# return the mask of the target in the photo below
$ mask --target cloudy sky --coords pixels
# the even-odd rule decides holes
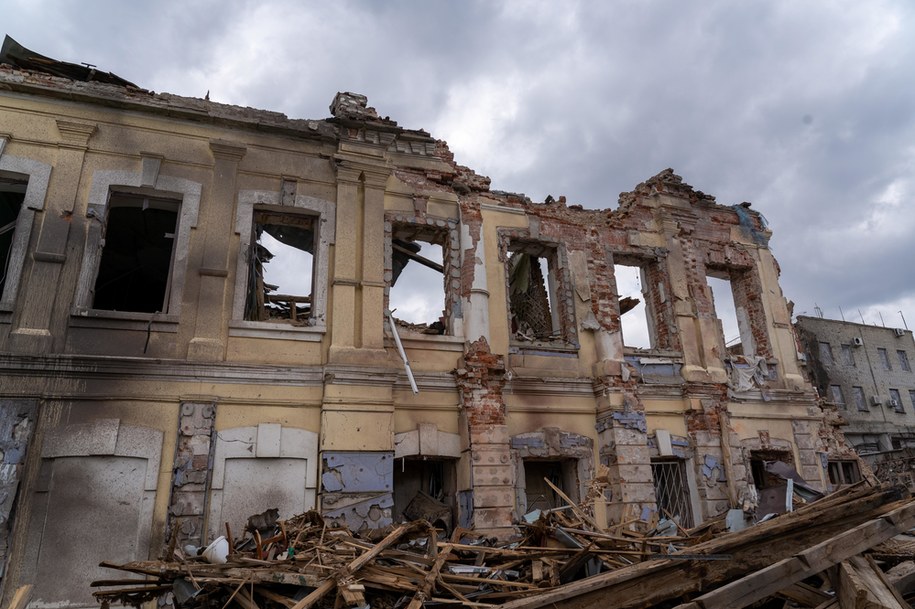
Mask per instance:
[[[879,324],[881,312],[887,326],[915,325],[915,3],[908,0],[743,0],[608,0],[603,2],[379,0],[322,2],[214,0],[177,2],[0,0],[3,30],[25,46],[58,59],[92,63],[149,89],[201,97],[209,90],[212,100],[280,111],[297,118],[323,118],[336,91],[361,91],[378,110],[408,128],[423,128],[448,141],[459,162],[491,177],[495,189],[523,192],[538,201],[551,194],[592,208],[615,207],[618,194],[669,166],[687,181],[727,205],[750,200],[775,230],[772,245],[782,269],[782,288],[799,313],[813,315],[818,305],[826,316]]]

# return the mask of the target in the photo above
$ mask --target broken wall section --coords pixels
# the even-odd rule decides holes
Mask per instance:
[[[36,421],[37,411],[37,400],[0,399],[0,583],[3,579],[10,550],[9,546],[15,512],[16,500],[19,493],[19,486],[25,465],[27,451]]]

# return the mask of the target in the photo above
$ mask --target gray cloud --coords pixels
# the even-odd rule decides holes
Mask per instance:
[[[521,0],[502,3],[401,0],[379,3],[368,0],[325,3],[219,1],[145,3],[0,0],[7,32],[26,46],[61,59],[90,62],[148,88],[201,97],[209,89],[214,100],[281,111],[296,117],[323,117],[336,90],[353,90],[368,94],[371,104],[406,127],[427,129],[450,143],[459,161],[493,177],[494,188],[525,192],[535,199],[561,194],[588,207],[614,207],[618,194],[669,165],[697,188],[716,195],[725,205],[748,200],[771,221],[785,295],[809,313],[816,302],[831,316],[860,308],[873,322],[877,311],[905,311],[915,321],[915,214],[911,210],[915,186],[915,22],[915,7],[902,0],[869,2],[712,1],[692,6],[675,0],[555,3]]]

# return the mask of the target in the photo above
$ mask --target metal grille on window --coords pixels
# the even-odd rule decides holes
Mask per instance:
[[[686,474],[685,463],[679,459],[670,461],[653,461],[651,465],[654,484],[659,511],[662,517],[669,517],[675,519],[681,527],[688,528],[693,526],[693,518],[689,493],[689,487]]]

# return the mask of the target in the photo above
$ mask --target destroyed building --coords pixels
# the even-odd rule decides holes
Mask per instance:
[[[816,317],[797,316],[796,330],[803,349],[810,378],[823,396],[845,420],[843,431],[848,443],[872,466],[876,475],[885,481],[899,482],[915,489],[915,372],[912,367],[915,357],[915,341],[910,330],[902,328],[891,328]],[[853,480],[859,475],[846,464],[844,472],[836,468],[829,473],[832,481]]]
[[[562,196],[539,203],[490,188],[490,180],[457,163],[443,141],[379,115],[360,94],[338,93],[325,120],[299,120],[278,113],[143,90],[115,76],[52,60],[7,43],[0,59],[0,406],[0,561],[4,601],[16,586],[34,582],[31,607],[94,606],[86,582],[98,574],[97,563],[156,557],[169,542],[201,544],[271,506],[285,517],[313,507],[356,530],[384,526],[416,511],[448,529],[462,525],[505,538],[524,514],[564,502],[545,479],[574,501],[597,492],[600,518],[617,523],[664,513],[688,527],[731,508],[753,509],[778,484],[768,466],[779,463],[798,472],[811,488],[828,492],[830,464],[854,461],[802,372],[765,220],[747,204],[723,206],[667,169],[614,200],[570,204]],[[424,324],[399,322],[386,315],[407,271],[420,267],[436,274],[441,310]],[[729,285],[740,330],[740,353],[727,351],[709,277]],[[649,342],[639,347],[622,330],[626,316],[641,316]],[[627,270],[639,277],[640,289],[620,294],[616,277]]]

